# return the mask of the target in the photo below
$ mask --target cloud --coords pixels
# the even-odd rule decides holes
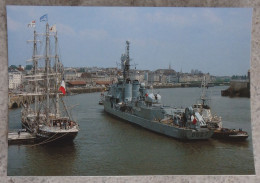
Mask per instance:
[[[10,17],[8,15],[7,17],[7,23],[8,31],[18,31],[20,29],[25,27],[25,25],[20,23],[21,22],[16,21]]]
[[[104,39],[108,37],[108,34],[105,30],[101,29],[85,29],[78,31],[77,31],[71,26],[63,24],[58,23],[57,26],[57,31],[61,34],[67,35],[71,37],[76,37],[82,39],[86,39],[100,40]]]
[[[70,26],[63,24],[58,23],[57,26],[57,31],[62,34],[73,36],[76,36],[77,35],[74,29]]]
[[[132,8],[124,8],[120,7],[122,8],[116,8],[110,9],[110,8],[103,11],[103,13],[107,15],[109,19],[112,19],[116,21],[127,23],[136,23],[137,19],[138,20],[139,15],[136,9]]]
[[[220,17],[215,14],[211,9],[204,9],[202,13],[202,19],[206,20],[208,23],[215,24],[222,24],[223,22]]]
[[[145,18],[147,22],[160,24],[162,25],[166,25],[170,26],[173,25],[176,27],[186,27],[195,26],[203,24],[207,24],[220,25],[224,22],[223,21],[220,17],[220,16],[216,15],[215,10],[211,9],[201,9],[198,11],[193,11],[193,9],[187,9],[185,14],[180,10],[182,9],[174,9],[174,8],[170,10],[172,11],[164,11],[160,10],[155,12],[145,14]]]
[[[79,31],[79,36],[83,38],[98,40],[102,40],[108,37],[108,33],[104,30],[100,29],[101,30],[95,29],[87,29]]]
[[[160,11],[158,11],[154,13],[147,13],[145,16],[148,22],[155,23],[172,24],[181,25],[183,26],[188,24],[189,23],[189,19],[187,17],[173,13],[166,12]]]
[[[37,11],[38,7],[33,7],[35,6],[30,7],[16,6],[7,6],[7,14],[19,14],[21,19],[21,17],[26,17],[27,20],[29,16],[30,18],[31,16],[31,20],[35,20],[36,19],[40,16],[39,11]]]

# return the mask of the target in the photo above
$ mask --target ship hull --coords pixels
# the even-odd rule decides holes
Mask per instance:
[[[66,131],[68,132],[64,131],[60,132],[54,131],[55,132],[48,131],[48,132],[43,130],[39,130],[37,133],[35,142],[40,143],[68,143],[73,142],[78,133],[78,131],[72,131],[74,132]],[[22,127],[26,129],[28,132],[33,133],[35,132],[29,127],[27,123],[22,123]]]
[[[78,133],[79,132],[59,132],[61,133],[53,132],[49,132],[39,131],[39,133],[37,133],[37,141],[44,144],[45,143],[70,143],[74,140]]]
[[[136,125],[138,125],[142,127],[151,131],[171,137],[182,140],[205,140],[210,138],[213,134],[214,130],[210,130],[207,128],[202,128],[198,130],[191,129],[185,128],[178,128],[174,126],[171,126],[167,125],[157,122],[139,117],[135,115],[125,112],[120,111],[110,107],[110,103],[106,104],[105,102],[104,104],[104,108],[105,112],[106,112],[121,119],[125,120]]]
[[[242,141],[248,138],[248,136],[247,132],[243,131],[234,130],[226,129],[222,130],[224,129],[220,130],[215,130],[213,135],[212,138],[217,139],[229,140],[234,141]]]

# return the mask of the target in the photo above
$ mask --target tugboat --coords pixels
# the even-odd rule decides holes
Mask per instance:
[[[209,128],[216,129],[220,130],[222,127],[222,121],[221,117],[216,115],[217,114],[213,115],[212,116],[212,112],[209,103],[210,98],[207,95],[206,88],[208,88],[207,85],[206,81],[206,77],[204,75],[201,85],[202,90],[201,94],[200,99],[197,103],[193,105],[193,109],[200,114],[206,123]]]
[[[235,129],[221,128],[222,129],[215,130],[213,135],[212,138],[221,139],[230,140],[239,141],[244,140],[248,138],[248,133],[246,131],[242,131],[242,129],[236,130]]]
[[[201,97],[200,98],[201,102],[197,102],[199,103],[193,105],[193,109],[201,114],[203,119],[206,123],[209,128],[214,129],[214,133],[212,136],[212,138],[219,139],[231,140],[235,140],[239,141],[244,140],[247,138],[248,138],[248,134],[246,131],[242,131],[242,129],[237,130],[233,129],[223,128],[222,125],[222,120],[220,116],[215,115],[213,116],[211,112],[211,109],[208,103],[209,99],[206,94],[206,89],[207,83],[206,85],[206,80],[205,75],[201,85],[202,91]]]
[[[129,48],[130,42],[126,40],[126,51],[121,57],[121,68],[123,72],[123,76],[120,76],[117,83],[110,85],[110,86],[105,96],[104,105],[104,111],[119,118],[140,126],[151,131],[182,140],[194,140],[209,139],[213,134],[214,130],[208,128],[202,117],[199,113],[194,111],[192,107],[182,108],[174,108],[161,104],[161,95],[150,92],[145,88],[145,84],[141,83],[137,80],[130,80],[130,65]]]
[[[36,136],[38,141],[42,144],[52,142],[71,142],[75,138],[79,131],[79,126],[76,121],[73,120],[68,111],[65,103],[63,99],[60,95],[66,95],[65,83],[62,79],[63,71],[63,67],[59,59],[57,45],[58,41],[56,27],[54,32],[50,32],[49,24],[46,22],[46,32],[43,34],[36,34],[36,30],[34,28],[33,55],[31,60],[33,63],[33,68],[30,74],[26,75],[25,78],[27,91],[20,95],[28,96],[32,99],[26,103],[23,103],[21,113],[21,118],[22,126],[27,129],[27,131]],[[36,37],[39,35],[45,35],[45,55],[41,56],[37,55],[37,41]],[[54,36],[55,42],[55,56],[50,56],[50,36]],[[45,67],[38,67],[38,61],[42,59],[45,61]]]

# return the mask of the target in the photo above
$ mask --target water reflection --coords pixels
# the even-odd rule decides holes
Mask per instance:
[[[25,149],[25,153],[27,158],[28,165],[26,166],[31,167],[35,167],[28,171],[30,171],[31,175],[71,175],[73,171],[73,167],[76,167],[75,162],[78,158],[77,149],[73,142],[72,144],[59,144],[53,145],[55,144],[50,144],[35,146],[30,146]]]

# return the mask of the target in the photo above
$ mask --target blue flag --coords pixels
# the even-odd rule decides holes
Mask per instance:
[[[44,15],[40,17],[40,22],[44,21],[48,21],[48,17],[47,14]]]

